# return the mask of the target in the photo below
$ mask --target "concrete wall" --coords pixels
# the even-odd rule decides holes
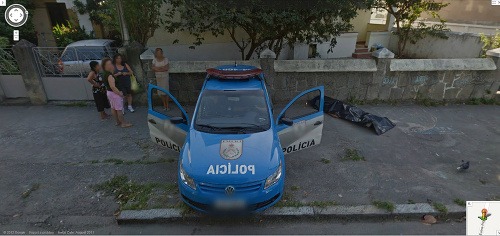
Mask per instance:
[[[440,2],[449,3],[449,5],[441,10],[439,14],[450,23],[461,23],[472,24],[489,25],[493,25],[500,26],[500,6],[491,6],[492,0],[436,0],[436,2]]]
[[[23,98],[27,97],[27,92],[21,75],[1,75],[0,73],[0,87],[5,89],[3,89],[3,91],[6,98]]]
[[[232,60],[241,60],[241,54],[234,42],[230,41],[231,42],[209,43],[205,43],[192,49],[190,48],[191,44],[180,44],[157,46],[151,46],[143,53],[142,57],[151,57],[156,47],[162,48],[166,57],[171,61],[209,61]],[[330,46],[330,42],[317,43],[317,51],[320,57],[324,59],[329,58],[340,58],[351,57],[355,49],[357,37],[358,33],[345,33],[337,37],[337,43],[332,52],[328,52]],[[308,59],[309,44],[296,44],[293,49],[285,45],[282,50],[278,58],[281,60],[287,60],[296,59],[294,60]],[[255,52],[251,59],[257,59],[258,57]]]
[[[364,41],[365,41],[368,26],[370,21],[371,15],[371,11],[369,10],[358,10],[358,14],[355,18],[351,20],[351,25],[352,23],[353,27],[352,31],[358,33],[357,38],[357,42]]]
[[[410,58],[425,58],[429,59],[446,58],[475,58],[479,57],[482,49],[482,43],[479,36],[475,34],[451,32],[447,33],[449,38],[447,40],[429,36],[419,41],[415,44],[408,43],[405,51],[405,55]],[[398,37],[394,35],[391,35],[390,42],[388,49],[394,52],[397,52],[397,45]]]
[[[90,83],[86,82],[86,78],[70,77],[42,77],[43,86],[44,86],[47,97],[47,99],[52,101],[57,100],[93,100],[93,97]]]
[[[498,61],[490,58],[474,58],[470,59],[431,59],[427,60],[403,59],[356,59],[316,60],[284,60],[260,59],[260,65],[265,74],[269,92],[274,103],[285,103],[291,99],[300,92],[311,87],[323,85],[327,96],[343,100],[351,98],[362,100],[407,100],[422,99],[460,101],[472,98],[491,98],[500,85],[500,73]],[[204,68],[213,67],[215,62],[197,62],[197,63],[173,61],[170,66],[175,69],[170,76],[172,93],[184,104],[194,104],[200,91],[205,75]],[[255,60],[238,63],[255,65],[259,62]],[[219,65],[228,63],[220,61]],[[154,74],[148,73],[149,77]]]

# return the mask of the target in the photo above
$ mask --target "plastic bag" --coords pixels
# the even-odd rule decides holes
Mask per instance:
[[[134,94],[137,94],[142,92],[142,88],[138,82],[137,81],[136,77],[133,75],[132,74],[130,78],[131,80],[131,89]]]
[[[381,135],[396,126],[386,117],[381,117],[368,113],[357,107],[346,104],[342,101],[325,96],[324,112],[335,117],[350,121],[359,125],[367,127],[372,127],[375,131],[377,135]],[[315,109],[319,109],[319,101],[320,103],[319,95],[311,100],[309,104],[315,108]]]

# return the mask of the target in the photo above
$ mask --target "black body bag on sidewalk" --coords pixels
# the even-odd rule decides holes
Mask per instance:
[[[386,117],[380,117],[366,112],[356,106],[352,106],[341,101],[330,97],[325,96],[324,112],[332,116],[347,120],[360,125],[367,127],[373,127],[378,136],[392,129],[395,125]],[[310,101],[310,105],[316,109],[319,109],[319,95]]]

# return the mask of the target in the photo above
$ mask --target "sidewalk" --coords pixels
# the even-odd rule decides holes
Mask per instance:
[[[371,205],[373,201],[388,202],[395,204],[420,203],[455,205],[455,200],[500,200],[500,106],[446,106],[440,107],[398,106],[360,106],[367,112],[388,117],[397,124],[396,128],[379,137],[369,130],[342,120],[326,116],[322,142],[320,146],[287,156],[285,197],[280,206],[303,206],[314,207]],[[175,187],[177,170],[177,154],[157,146],[149,140],[145,107],[139,107],[136,113],[128,113],[125,117],[135,125],[129,129],[116,128],[111,121],[99,121],[94,107],[68,107],[52,106],[0,106],[0,184],[3,199],[0,203],[0,223],[5,224],[28,220],[34,217],[43,222],[50,221],[51,217],[71,216],[112,217],[120,206],[114,198],[95,191],[91,186],[108,181],[118,175],[126,176],[135,183],[151,183],[168,184],[169,188],[152,192],[148,204],[135,209],[165,208],[180,205]],[[471,161],[470,170],[458,173],[456,168],[462,160]],[[359,154],[346,156],[346,149]],[[83,220],[81,224],[92,224]]]

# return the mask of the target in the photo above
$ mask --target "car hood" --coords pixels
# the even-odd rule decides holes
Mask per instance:
[[[262,132],[250,134],[213,134],[201,132],[192,129],[189,134],[182,155],[183,166],[188,174],[198,182],[225,184],[230,184],[243,183],[264,180],[275,171],[278,166],[280,161],[279,154],[279,146],[272,129]]]

